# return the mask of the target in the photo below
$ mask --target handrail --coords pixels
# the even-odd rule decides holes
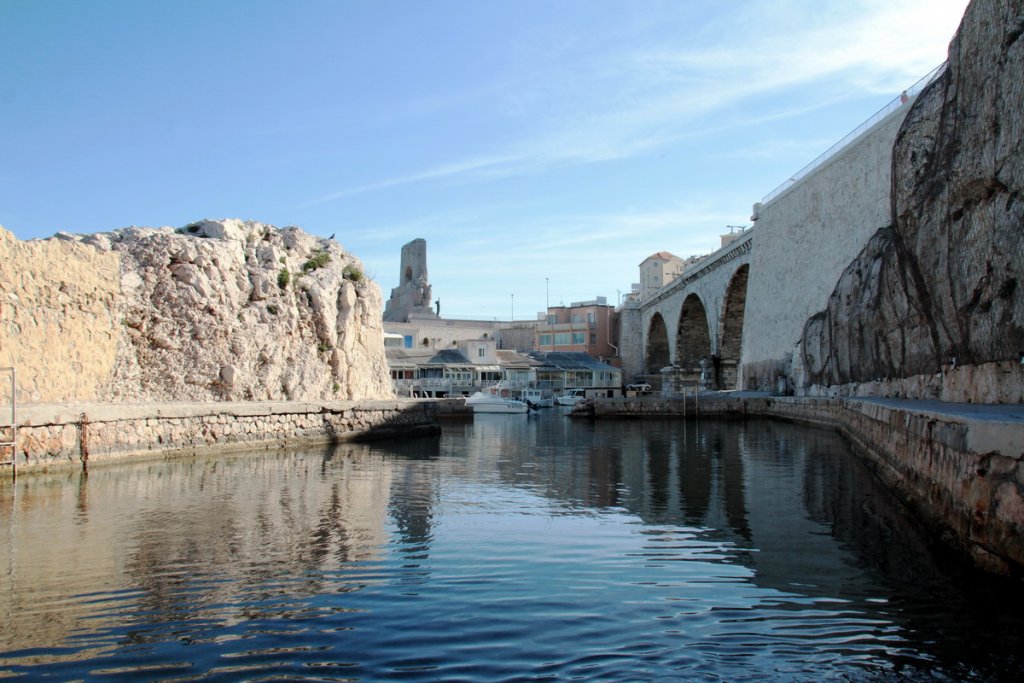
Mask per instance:
[[[16,393],[17,389],[16,368],[12,367],[0,367],[0,372],[9,372],[11,384],[11,411],[10,424],[0,424],[0,452],[7,448],[10,448],[10,459],[6,459],[0,460],[0,465],[12,465],[12,472],[16,472],[17,450],[17,408]],[[3,440],[3,431],[10,430],[10,440]]]
[[[846,147],[865,132],[890,114],[909,102],[910,98],[916,96],[928,85],[939,77],[945,70],[947,63],[945,62],[936,67],[910,87],[888,103],[857,127],[783,183],[763,197],[760,203],[766,205],[808,174]]]

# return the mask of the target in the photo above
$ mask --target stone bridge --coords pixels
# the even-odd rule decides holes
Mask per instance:
[[[642,346],[644,350],[642,373],[654,384],[660,383],[664,394],[684,386],[700,384],[715,388],[735,388],[737,383],[737,369],[740,359],[753,234],[751,229],[687,271],[684,275],[663,288],[640,306],[640,324],[643,331]]]
[[[624,381],[645,380],[668,396],[687,386],[721,389],[798,390],[804,377],[799,346],[807,320],[825,308],[840,276],[876,232],[891,224],[891,167],[894,141],[918,91],[917,85],[908,99],[899,97],[753,208],[754,227],[684,272],[682,276],[641,302],[629,302],[620,308],[620,348]]]

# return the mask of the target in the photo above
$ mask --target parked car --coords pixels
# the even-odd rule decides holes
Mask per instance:
[[[634,383],[626,386],[626,391],[650,392],[651,388],[650,384],[646,383]]]

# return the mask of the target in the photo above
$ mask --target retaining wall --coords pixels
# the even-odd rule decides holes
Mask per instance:
[[[276,402],[130,405],[90,404],[60,406],[19,406],[17,460],[17,471],[57,468],[128,457],[189,455],[221,449],[262,449],[346,440],[421,436],[439,432],[439,420],[456,410],[437,401],[399,400],[389,401]]]
[[[889,115],[836,155],[766,204],[757,206],[744,320],[741,360],[744,366],[766,361],[783,362],[798,344],[806,320],[826,307],[831,293],[845,269],[879,228],[891,224],[891,166],[894,140],[910,107],[904,106]],[[750,383],[750,371],[741,370],[745,388],[756,389],[758,385]]]

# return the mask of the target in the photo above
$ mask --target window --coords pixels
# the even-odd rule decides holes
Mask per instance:
[[[547,317],[547,324],[552,325],[556,324],[557,322],[557,315],[555,314],[549,314]]]
[[[486,349],[481,347],[482,348],[478,348],[478,357],[482,358],[486,356]]]
[[[585,344],[585,333],[581,332],[573,332],[572,335],[572,344],[574,345]]]
[[[568,346],[570,343],[570,333],[558,333],[554,334],[554,346]]]
[[[457,383],[472,383],[473,372],[468,368],[447,368],[444,373],[446,378]]]
[[[591,324],[595,323],[596,321],[596,313],[593,311],[589,311],[587,314],[587,322]]]
[[[591,334],[590,337],[590,344],[592,345],[596,345],[597,343],[597,335],[595,334]]]
[[[552,346],[553,338],[553,334],[540,334],[539,337],[539,346]]]
[[[403,339],[404,339],[404,348],[413,348],[413,337],[410,335],[405,335]]]

